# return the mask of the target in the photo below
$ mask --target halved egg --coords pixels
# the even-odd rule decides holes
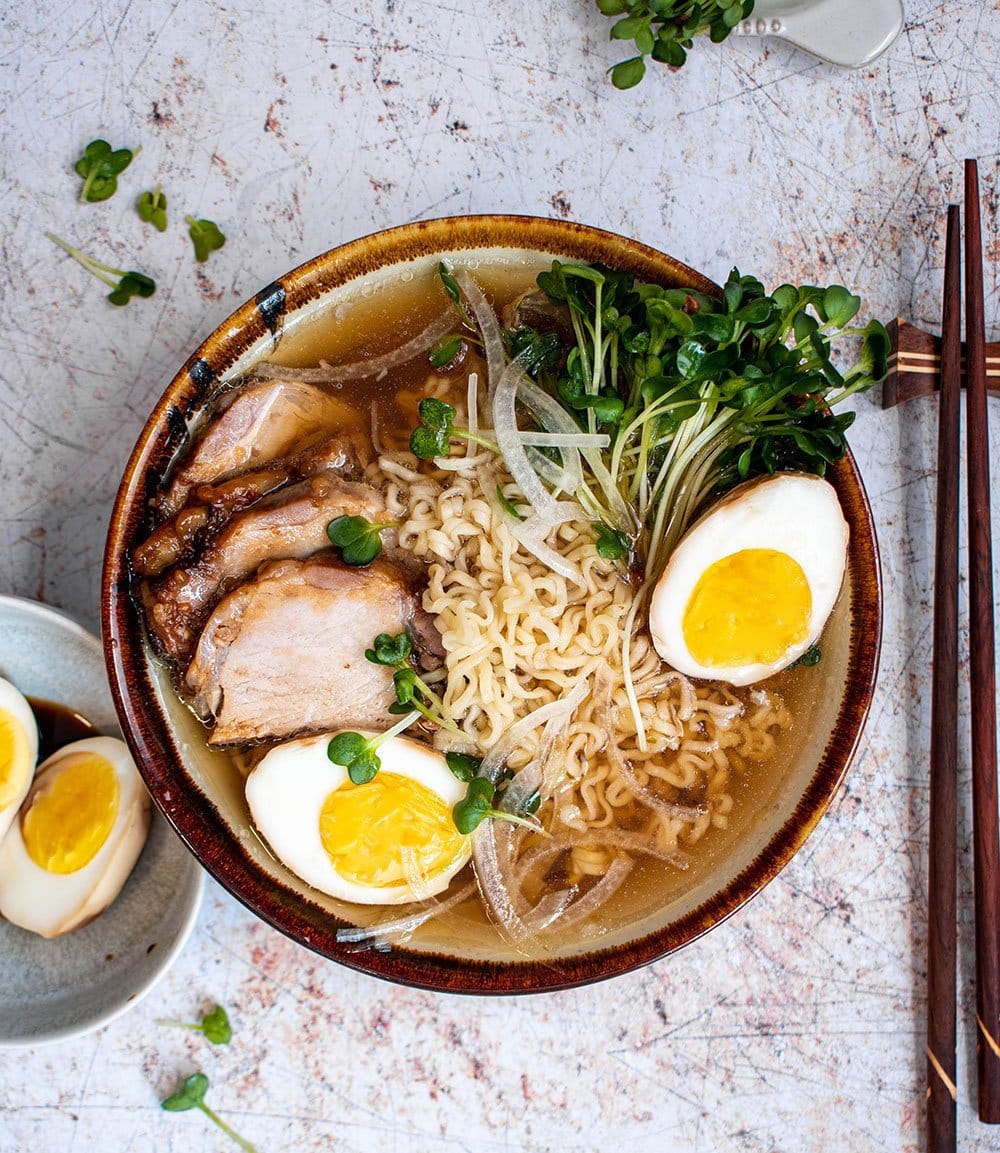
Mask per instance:
[[[353,785],[345,768],[330,761],[326,752],[333,733],[289,742],[270,751],[246,779],[246,795],[253,821],[278,858],[295,874],[319,891],[358,904],[385,905],[420,900],[443,891],[471,855],[471,839],[457,831],[451,809],[465,795],[466,788],[450,771],[443,755],[426,745],[404,737],[389,738],[377,747],[381,768],[369,783]]]
[[[746,483],[728,494],[688,531],[673,553],[651,596],[649,625],[654,647],[663,660],[685,675],[745,685],[767,678],[797,660],[819,637],[839,594],[846,565],[849,531],[835,491],[827,481],[809,474],[785,473]]]
[[[0,913],[10,921],[46,938],[71,931],[101,913],[117,896],[137,861],[149,827],[149,797],[123,742],[105,737],[76,741],[58,750],[42,764],[17,818],[0,846]]]
[[[33,712],[26,698],[8,680],[0,679],[0,841],[4,837],[28,791],[34,774],[38,751],[38,729]]]

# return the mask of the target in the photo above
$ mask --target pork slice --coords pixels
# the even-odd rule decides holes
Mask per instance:
[[[303,561],[285,561],[266,566],[255,580],[228,594],[214,609],[201,635],[185,681],[196,709],[213,727],[209,743],[219,745],[278,739],[309,731],[388,728],[396,719],[387,710],[395,698],[391,669],[367,661],[364,653],[378,633],[396,634],[409,627],[420,612],[418,595],[405,574],[381,559],[364,568],[349,568],[328,554]]]
[[[342,515],[360,515],[374,521],[382,517],[386,509],[381,493],[367,485],[342,480],[333,474],[327,473],[281,489],[229,518],[192,564],[176,566],[142,588],[150,627],[168,656],[186,665],[211,608],[222,595],[254,574],[264,562],[286,558],[304,558],[330,545],[325,529],[331,520]]]
[[[292,482],[327,472],[334,472],[348,479],[360,479],[372,456],[371,444],[359,431],[349,430],[326,438],[305,451],[285,460],[271,462],[265,467],[239,473],[221,481],[197,485],[188,495],[188,502],[154,530],[133,552],[133,565],[138,575],[148,578],[157,577],[171,566],[192,560],[209,536],[217,532],[231,515],[255,504],[266,496]]]
[[[157,511],[169,517],[186,503],[190,491],[197,485],[217,482],[235,474],[301,451],[339,429],[357,423],[357,413],[353,408],[321,387],[306,382],[283,379],[258,380],[227,395],[174,473],[167,490],[155,503]]]

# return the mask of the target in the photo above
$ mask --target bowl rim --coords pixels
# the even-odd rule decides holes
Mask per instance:
[[[0,1052],[31,1048],[76,1039],[104,1027],[130,1011],[143,1000],[166,975],[185,946],[195,927],[203,902],[206,875],[195,859],[189,899],[176,933],[168,946],[159,950],[157,963],[137,987],[130,985],[122,991],[122,999],[113,1007],[71,1025],[50,1027],[39,1033],[21,1037],[0,1036]],[[74,637],[92,651],[95,665],[104,664],[104,649],[100,639],[77,622],[70,614],[32,599],[3,594],[0,598],[0,609],[12,610],[28,618],[37,618],[50,623],[60,630]],[[172,828],[168,835],[174,836]]]
[[[757,856],[723,887],[668,926],[618,945],[553,959],[509,962],[475,960],[405,949],[355,951],[334,939],[339,921],[313,903],[262,874],[243,849],[213,803],[192,784],[152,688],[143,626],[131,597],[130,552],[145,521],[147,501],[186,432],[186,419],[209,395],[222,374],[263,337],[279,340],[284,316],[350,281],[411,259],[474,249],[539,251],[566,259],[601,260],[650,280],[673,281],[716,295],[721,289],[703,275],[654,248],[596,227],[542,217],[495,214],[438,218],[376,232],[342,244],[296,267],[259,291],[218,326],[191,355],[157,401],[129,457],[111,514],[102,572],[101,621],[108,675],[122,731],[157,806],[204,868],[253,913],[295,941],[350,968],[403,985],[448,993],[505,994],[557,991],[619,976],[673,953],[733,915],[780,873],[812,832],[833,799],[859,747],[874,692],[882,633],[882,586],[876,531],[867,495],[851,450],[829,471],[850,527],[851,612],[847,683],[830,739],[796,805]]]

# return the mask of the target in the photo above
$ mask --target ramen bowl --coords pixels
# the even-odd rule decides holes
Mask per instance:
[[[524,993],[572,987],[622,974],[674,952],[725,920],[777,876],[810,835],[835,794],[856,752],[873,693],[881,630],[881,593],[876,539],[868,501],[855,461],[849,454],[829,472],[851,532],[845,585],[826,629],[810,717],[790,758],[725,839],[651,909],[595,936],[582,936],[536,955],[509,946],[484,917],[469,919],[460,932],[436,930],[432,920],[410,939],[387,949],[363,949],[338,939],[337,929],[353,921],[357,910],[308,887],[274,857],[252,827],[239,774],[228,756],[207,746],[205,730],[176,692],[169,671],[156,655],[146,631],[129,559],[147,524],[150,498],[160,490],[193,420],[218,391],[263,360],[292,364],[313,333],[368,300],[376,309],[384,294],[433,270],[443,258],[473,270],[506,268],[526,275],[554,260],[600,263],[662,285],[720,292],[706,277],[652,248],[601,230],[562,221],[510,216],[469,216],[416,223],[353,241],[316,258],[264,287],[216,330],[187,360],[153,409],[127,465],[111,518],[103,577],[102,612],[106,660],[122,730],[156,803],[204,867],[251,911],[297,942],[347,966],[400,983],[447,992]]]

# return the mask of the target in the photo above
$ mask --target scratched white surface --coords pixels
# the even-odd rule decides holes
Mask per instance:
[[[629,95],[612,91],[602,71],[621,56],[589,0],[423,3],[413,0],[195,2],[9,0],[0,23],[0,228],[5,276],[0,316],[0,592],[43,598],[96,627],[102,536],[121,469],[149,408],[187,353],[240,302],[284,270],[336,243],[385,226],[448,213],[503,210],[571,217],[642,238],[720,279],[734,262],[770,281],[839,279],[864,294],[867,312],[934,325],[941,279],[943,204],[960,196],[961,158],[978,155],[986,188],[988,326],[997,331],[1000,5],[994,0],[910,0],[906,33],[879,63],[849,75],[784,46],[749,40],[699,49],[680,75],[655,74]],[[751,906],[687,951],[622,980],[542,999],[458,999],[393,988],[326,963],[283,939],[212,885],[197,931],[176,969],[134,1013],[87,1039],[0,1058],[0,1151],[230,1149],[199,1114],[164,1115],[157,1102],[195,1067],[212,1077],[209,1101],[262,1150],[636,1151],[915,1150],[922,1144],[927,716],[935,415],[930,403],[887,414],[865,398],[853,438],[876,510],[888,596],[881,681],[862,758],[805,851]],[[160,285],[154,299],[113,310],[94,281],[42,238],[50,228],[104,259],[149,271]],[[81,206],[71,161],[94,135],[144,149],[108,204]],[[157,1016],[188,1017],[216,998],[231,1008],[237,1035],[226,1051],[153,1023]],[[1000,1149],[1000,1133],[977,1125],[969,1098],[975,1063],[966,1034],[960,1066],[962,1150]],[[187,211],[218,220],[230,241],[203,269],[194,265],[179,219]],[[170,197],[171,230],[163,237],[138,222],[131,200],[159,179]],[[962,855],[963,1017],[971,1015],[970,862]],[[994,411],[993,450],[1000,471],[1000,413]]]

